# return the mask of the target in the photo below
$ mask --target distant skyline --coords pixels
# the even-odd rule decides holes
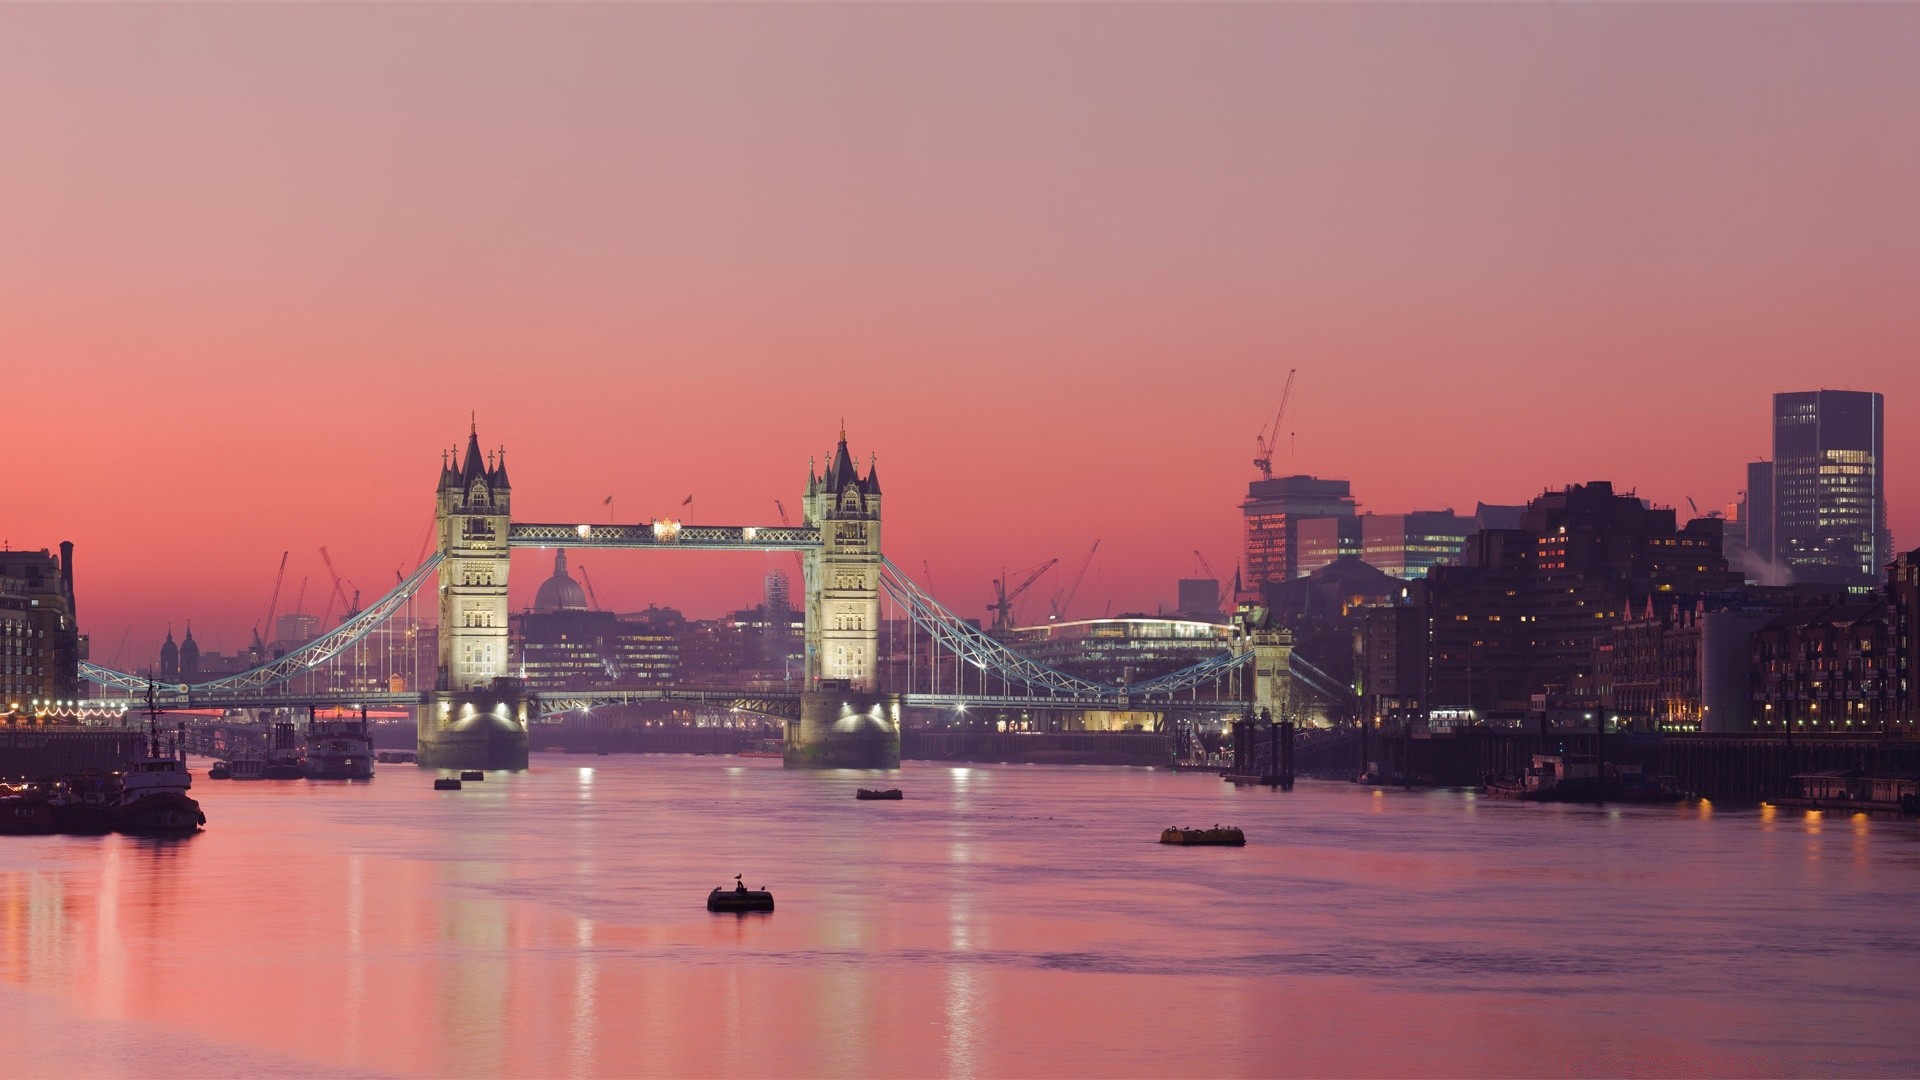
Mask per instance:
[[[0,6],[0,341],[7,413],[0,541],[35,549],[75,540],[79,615],[98,659],[147,663],[169,623],[231,653],[263,613],[281,550],[292,550],[282,611],[304,578],[315,614],[329,589],[320,544],[370,600],[419,554],[441,450],[464,439],[471,410],[487,447],[507,446],[518,518],[568,521],[673,517],[689,493],[693,522],[776,523],[776,498],[798,519],[807,458],[828,455],[843,417],[856,454],[876,453],[887,493],[885,550],[963,615],[981,617],[993,576],[1057,556],[1066,572],[1100,539],[1076,613],[1170,605],[1198,550],[1230,574],[1255,444],[1291,367],[1300,371],[1275,470],[1349,478],[1364,513],[1522,502],[1546,488],[1604,478],[1664,505],[1724,507],[1770,447],[1770,394],[1832,386],[1885,393],[1891,524],[1897,549],[1920,546],[1920,363],[1920,65],[1920,6],[1501,5],[65,6]],[[752,601],[776,556],[582,554],[602,601],[621,610],[658,602],[707,617]],[[552,556],[517,555],[513,607],[529,604]],[[1044,613],[1052,579],[1030,593],[1029,617]]]

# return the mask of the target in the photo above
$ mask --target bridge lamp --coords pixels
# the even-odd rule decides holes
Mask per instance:
[[[581,524],[576,527],[576,532],[580,537],[585,538],[589,537],[591,533],[591,526],[587,524]]]

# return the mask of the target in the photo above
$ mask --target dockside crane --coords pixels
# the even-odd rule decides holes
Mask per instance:
[[[1057,621],[1065,621],[1068,610],[1088,570],[1101,543],[1101,539],[1096,539],[1071,580],[1062,590],[1056,592],[1052,599],[1053,618]]]
[[[1273,419],[1256,438],[1258,455],[1252,462],[1260,472],[1262,479],[1273,479],[1272,458],[1291,394],[1297,369],[1290,369],[1285,382],[1281,399]]]
[[[997,599],[986,607],[993,613],[992,627],[996,632],[1012,628],[1013,601],[1029,589],[1038,579],[1060,561],[1056,556],[1031,569],[1015,572],[1025,575],[1019,584],[1010,589],[1006,585],[1010,576],[1004,570],[1001,577],[992,581]]]

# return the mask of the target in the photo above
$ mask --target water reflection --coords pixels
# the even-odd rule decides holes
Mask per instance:
[[[1542,807],[1309,781],[1291,793],[1235,788],[1215,778],[1134,770],[910,766],[896,776],[909,798],[886,806],[853,801],[867,774],[789,774],[774,762],[608,757],[586,771],[549,758],[527,775],[496,774],[451,798],[435,797],[426,775],[391,769],[366,785],[204,784],[209,832],[182,845],[120,838],[6,838],[0,845],[0,984],[136,1041],[155,1024],[179,1040],[171,1071],[219,1074],[261,1059],[316,1073],[598,1075],[1393,1073],[1663,1071],[1691,1063],[1719,1072],[1916,1072],[1920,1055],[1896,987],[1920,956],[1920,933],[1889,913],[1920,881],[1913,825],[1734,808]],[[54,1024],[11,1033],[38,1071],[140,1074],[138,1058],[77,1057]],[[780,910],[768,916],[710,916],[704,894],[737,871],[775,888]],[[1168,822],[1237,821],[1251,840],[1239,850],[1170,849],[1153,842]]]

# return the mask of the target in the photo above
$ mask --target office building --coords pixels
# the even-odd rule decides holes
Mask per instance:
[[[73,583],[73,544],[62,542],[58,556],[48,550],[28,551],[0,550],[0,716],[18,723],[36,714],[35,702],[66,702],[80,699],[79,662],[85,658],[85,638],[78,632]],[[64,707],[41,707],[36,711],[41,719],[62,716]]]
[[[1433,567],[1456,562],[1473,530],[1471,520],[1458,516],[1450,510],[1418,511],[1403,514],[1367,515],[1359,519],[1361,539],[1359,556],[1368,564],[1390,575],[1408,580],[1423,578]]]
[[[1242,504],[1245,526],[1244,568],[1247,588],[1286,581],[1300,576],[1298,527],[1302,521],[1324,518],[1353,518],[1357,512],[1349,481],[1297,475],[1252,481],[1247,499]]]
[[[1821,390],[1773,395],[1773,452],[1768,514],[1755,513],[1756,521],[1770,516],[1770,526],[1760,526],[1761,543],[1755,543],[1750,529],[1749,547],[1767,554],[1795,582],[1841,583],[1865,594],[1878,589],[1885,564],[1893,558],[1884,494],[1884,427],[1882,395],[1874,392]],[[1754,502],[1754,470],[1749,471],[1749,500]]]

